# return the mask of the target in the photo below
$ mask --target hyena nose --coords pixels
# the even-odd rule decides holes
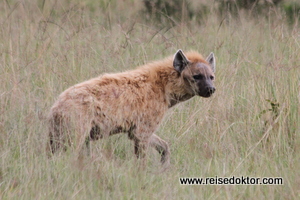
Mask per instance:
[[[207,90],[209,94],[213,94],[215,91],[216,90],[215,87],[207,87]]]

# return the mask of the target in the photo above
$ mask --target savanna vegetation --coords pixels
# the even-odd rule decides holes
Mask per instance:
[[[300,48],[299,1],[285,0],[270,4],[263,2],[244,7],[237,2],[229,5],[227,1],[169,1],[174,8],[168,12],[163,0],[160,6],[137,0],[120,1],[114,0],[34,0],[5,0],[0,3],[0,199],[300,199],[300,93]],[[128,70],[153,60],[158,60],[175,53],[177,49],[196,50],[206,56],[213,50],[217,60],[217,65],[215,85],[217,90],[211,99],[196,97],[175,107],[168,113],[157,132],[160,137],[169,142],[171,150],[171,168],[160,173],[159,156],[155,150],[149,149],[146,169],[139,169],[139,162],[133,154],[133,145],[123,133],[91,144],[91,155],[83,160],[75,161],[71,151],[48,158],[46,151],[47,134],[46,117],[50,108],[59,94],[70,86],[103,73],[116,72]],[[179,182],[179,177],[216,177],[236,176],[265,177],[283,177],[284,185],[208,185],[182,186]]]

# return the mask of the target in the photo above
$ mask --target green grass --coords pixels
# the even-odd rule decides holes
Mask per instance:
[[[27,2],[10,0],[0,3],[0,175],[0,199],[296,199],[300,198],[300,137],[300,98],[299,94],[300,72],[300,29],[296,26],[286,25],[284,16],[277,11],[274,18],[255,20],[242,15],[239,20],[228,18],[222,21],[216,14],[211,14],[199,25],[196,18],[186,23],[181,22],[174,26],[160,27],[140,17],[141,2],[134,0],[118,4],[114,1],[63,1],[42,1],[38,4],[34,1]],[[195,49],[206,56],[213,50],[217,59],[216,85],[217,91],[211,99],[205,99],[196,97],[177,106],[168,112],[157,133],[171,145],[171,168],[160,174],[159,155],[150,149],[146,169],[142,170],[134,156],[132,143],[122,134],[92,143],[92,156],[76,163],[71,152],[55,156],[50,159],[46,156],[45,147],[47,132],[45,120],[47,113],[59,94],[70,86],[103,73],[124,71],[154,60],[161,59],[174,53],[178,48],[185,50]],[[270,177],[283,177],[284,185],[275,186],[261,185],[242,185],[180,186],[178,177],[226,177],[233,176]],[[274,104],[278,105],[274,110]]]

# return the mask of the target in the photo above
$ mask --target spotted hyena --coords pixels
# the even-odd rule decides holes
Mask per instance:
[[[119,133],[127,133],[129,138],[134,141],[134,151],[137,157],[141,158],[145,157],[145,152],[148,146],[154,147],[161,155],[161,161],[166,167],[169,163],[170,155],[168,144],[155,134],[155,133],[167,110],[179,103],[187,100],[195,96],[209,97],[216,91],[213,83],[215,76],[215,58],[212,52],[205,60],[199,53],[192,51],[184,54],[182,50],[178,50],[174,56],[163,60],[150,63],[131,71],[113,74],[105,74],[70,87],[62,93],[52,107],[49,116],[49,142],[48,149],[53,153],[60,148],[65,150],[67,146],[72,146],[80,153],[85,143],[88,145],[90,140],[95,140]]]

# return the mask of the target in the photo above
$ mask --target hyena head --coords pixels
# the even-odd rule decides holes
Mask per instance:
[[[206,98],[211,96],[216,90],[213,83],[214,79],[215,65],[215,58],[213,52],[208,56],[205,61],[201,62],[202,61],[193,62],[188,59],[181,50],[178,50],[174,56],[173,65],[175,70],[179,72],[181,77],[183,80],[185,89],[188,94],[193,95],[198,95]]]

